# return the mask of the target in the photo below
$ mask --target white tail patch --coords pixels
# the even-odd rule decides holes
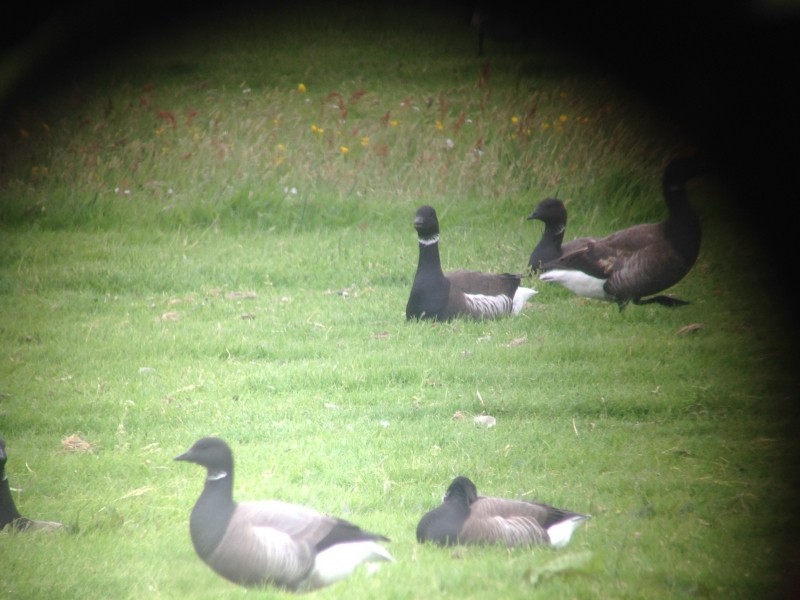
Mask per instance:
[[[582,515],[578,515],[550,526],[547,530],[551,545],[558,548],[565,546],[570,542],[572,534],[578,526],[586,520],[588,516]]]
[[[513,302],[512,313],[515,315],[520,314],[526,303],[533,296],[539,292],[531,288],[518,287],[514,295]]]
[[[324,586],[347,577],[362,563],[375,562],[394,562],[393,558],[385,548],[376,542],[368,541],[341,543],[328,548],[316,555],[314,569],[310,577],[311,582],[318,586]]]
[[[539,277],[540,281],[552,283],[557,283],[579,296],[605,300],[610,298],[603,288],[606,280],[593,277],[578,270],[558,269],[554,269],[543,273]]]

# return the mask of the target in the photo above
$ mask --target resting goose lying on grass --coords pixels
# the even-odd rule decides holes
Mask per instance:
[[[541,503],[478,495],[475,484],[468,478],[460,476],[451,481],[441,505],[425,514],[419,522],[416,533],[418,542],[433,542],[439,545],[470,544],[480,545],[501,544],[509,547],[535,545],[565,546],[570,541],[573,531],[589,517],[583,514],[563,510]]]
[[[488,319],[511,314],[519,314],[527,300],[537,292],[529,288],[520,287],[521,275],[508,273],[498,274],[463,270],[444,273],[441,266],[439,251],[439,222],[435,211],[431,206],[423,205],[415,213],[414,226],[418,234],[419,248],[418,264],[406,309],[406,319],[428,319],[444,321],[459,317],[469,317],[479,319]]]
[[[293,591],[307,591],[323,587],[349,576],[356,567],[365,562],[393,561],[392,556],[378,542],[389,541],[385,536],[365,531],[347,521],[322,514],[309,508],[274,500],[236,503],[232,497],[233,475],[233,454],[227,443],[218,438],[207,437],[199,440],[187,451],[173,460],[197,463],[207,469],[205,486],[191,513],[190,534],[196,552],[216,573],[233,582],[247,587],[272,586]]]
[[[563,240],[567,223],[567,213],[564,203],[560,200],[553,198],[546,198],[539,203],[534,210],[527,218],[527,220],[540,220],[546,225],[541,238],[529,257],[528,269],[531,274],[542,270],[542,266],[577,248],[582,242],[581,238],[564,244]]]

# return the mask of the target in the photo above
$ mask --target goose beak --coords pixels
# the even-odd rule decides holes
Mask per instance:
[[[423,223],[423,218],[421,217],[415,217],[413,224],[415,228],[419,228]]]
[[[530,214],[526,219],[527,220],[532,220],[540,218],[536,210]]]
[[[190,460],[189,456],[189,452],[187,451],[177,456],[172,460],[177,461],[186,461]]]

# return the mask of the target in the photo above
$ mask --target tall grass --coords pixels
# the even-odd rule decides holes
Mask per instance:
[[[397,563],[318,592],[327,597],[747,598],[781,586],[784,539],[795,529],[786,508],[796,501],[789,460],[793,374],[782,367],[786,344],[778,301],[762,288],[755,242],[728,208],[728,190],[712,176],[690,183],[690,195],[704,222],[704,243],[697,266],[674,290],[693,304],[677,310],[635,305],[624,311],[530,281],[540,292],[520,317],[489,322],[405,323],[404,308],[417,258],[412,212],[422,202],[436,205],[441,220],[444,267],[522,271],[542,229],[524,219],[541,197],[558,194],[571,211],[567,238],[663,218],[659,175],[672,156],[692,146],[692,139],[600,70],[577,62],[542,42],[525,49],[492,46],[488,59],[475,57],[475,37],[458,15],[367,7],[359,11],[273,11],[197,24],[105,56],[7,114],[0,177],[0,349],[0,431],[9,444],[9,477],[24,515],[65,521],[70,532],[54,536],[1,534],[2,592],[8,598],[243,597],[246,592],[212,574],[194,554],[188,536],[188,514],[202,484],[201,471],[170,461],[200,436],[217,434],[231,442],[237,461],[235,493],[240,500],[273,497],[314,506],[389,535]],[[469,475],[485,493],[535,499],[594,515],[566,550],[440,549],[416,545],[413,528],[457,474]],[[473,416],[496,416],[496,428],[475,427]]]

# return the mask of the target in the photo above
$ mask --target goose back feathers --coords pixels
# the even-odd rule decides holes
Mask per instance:
[[[63,527],[61,523],[49,521],[43,521],[33,520],[22,516],[19,512],[17,508],[12,495],[8,478],[5,472],[5,466],[8,458],[5,440],[0,436],[0,530],[7,528],[18,531],[47,530],[59,529]]]
[[[207,437],[199,440],[186,452],[174,459],[196,463],[208,469],[203,490],[192,511],[190,519],[190,533],[194,548],[201,559],[219,575],[242,586],[253,587],[270,585],[293,591],[306,591],[323,587],[346,577],[359,565],[365,562],[393,561],[392,556],[378,542],[389,541],[384,536],[366,531],[347,521],[326,515],[309,508],[274,500],[235,503],[232,496],[233,476],[233,454],[227,443],[219,438]]]
[[[488,319],[510,314],[519,314],[527,300],[537,292],[529,288],[520,287],[521,275],[508,273],[497,274],[462,270],[444,273],[441,266],[439,251],[439,223],[435,210],[426,204],[416,211],[414,225],[418,235],[419,249],[419,260],[406,309],[406,319],[428,319],[444,321],[459,317],[469,317],[479,319]]]
[[[455,544],[478,545],[500,544],[510,547],[536,545],[564,546],[570,541],[573,531],[589,517],[585,515],[560,509],[546,504],[478,495],[476,485],[466,477],[460,476],[451,481],[441,505],[425,514],[418,523],[416,534],[419,543],[432,542],[442,546]]]
[[[663,194],[669,213],[667,219],[659,223],[641,224],[618,231],[604,238],[583,238],[566,252],[563,247],[560,257],[544,264],[544,273],[539,277],[542,281],[558,283],[579,295],[618,302],[621,311],[630,302],[637,304],[657,303],[667,306],[679,306],[687,302],[664,295],[655,295],[679,282],[692,268],[699,253],[701,237],[701,224],[689,201],[686,186],[687,181],[706,170],[700,159],[692,157],[673,160],[665,170],[663,178]]]

